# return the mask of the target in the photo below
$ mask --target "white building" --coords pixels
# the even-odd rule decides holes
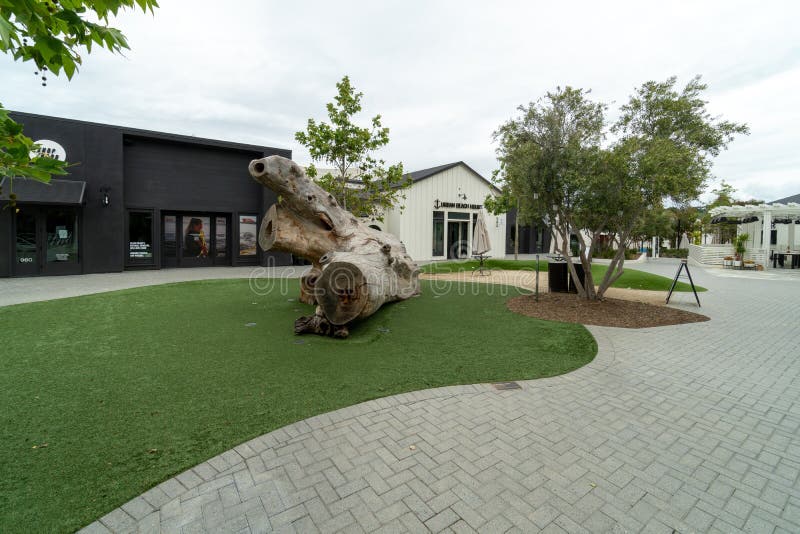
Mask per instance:
[[[719,206],[711,210],[712,221],[737,223],[737,235],[748,234],[748,239],[745,243],[746,250],[744,257],[745,263],[749,260],[766,268],[775,267],[779,264],[797,267],[800,262],[800,245],[796,237],[796,228],[800,223],[800,194],[768,203],[752,205]],[[697,246],[690,245],[689,257],[699,263],[708,264],[724,264],[725,258],[733,256],[735,252],[732,243]]]
[[[409,173],[413,185],[404,191],[406,198],[401,204],[403,208],[396,208],[387,212],[383,221],[369,221],[370,225],[396,235],[405,245],[413,260],[422,261],[467,258],[471,257],[473,229],[479,213],[483,212],[489,232],[492,248],[486,255],[497,258],[504,258],[506,253],[506,214],[494,216],[483,207],[484,198],[499,192],[490,182],[462,161]]]

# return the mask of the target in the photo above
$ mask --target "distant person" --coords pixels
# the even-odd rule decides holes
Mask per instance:
[[[198,218],[192,218],[187,227],[184,243],[184,256],[189,257],[208,257],[208,250],[205,238],[202,219]]]

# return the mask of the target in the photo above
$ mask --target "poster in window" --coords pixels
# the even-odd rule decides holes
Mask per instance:
[[[207,258],[209,253],[208,246],[208,237],[210,229],[210,217],[183,216],[183,222],[184,226],[183,231],[184,236],[183,247],[183,257]]]
[[[256,240],[257,232],[255,215],[239,215],[239,252],[240,256],[252,256],[256,255]]]

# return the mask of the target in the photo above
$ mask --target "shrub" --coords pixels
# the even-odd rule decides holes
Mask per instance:
[[[609,259],[613,258],[616,253],[616,249],[606,248],[601,249],[597,250],[593,253],[593,258],[604,259]],[[629,249],[625,251],[625,260],[633,260],[639,257],[639,251],[635,249]]]
[[[662,248],[660,251],[660,257],[667,258],[688,258],[688,249],[684,249]]]

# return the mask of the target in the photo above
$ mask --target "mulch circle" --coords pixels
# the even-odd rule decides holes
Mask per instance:
[[[709,317],[700,314],[663,306],[658,306],[639,302],[607,298],[601,301],[587,301],[574,294],[556,293],[539,294],[539,302],[535,301],[531,294],[512,298],[506,304],[511,311],[524,315],[541,319],[592,325],[629,328],[643,328],[709,321]]]

